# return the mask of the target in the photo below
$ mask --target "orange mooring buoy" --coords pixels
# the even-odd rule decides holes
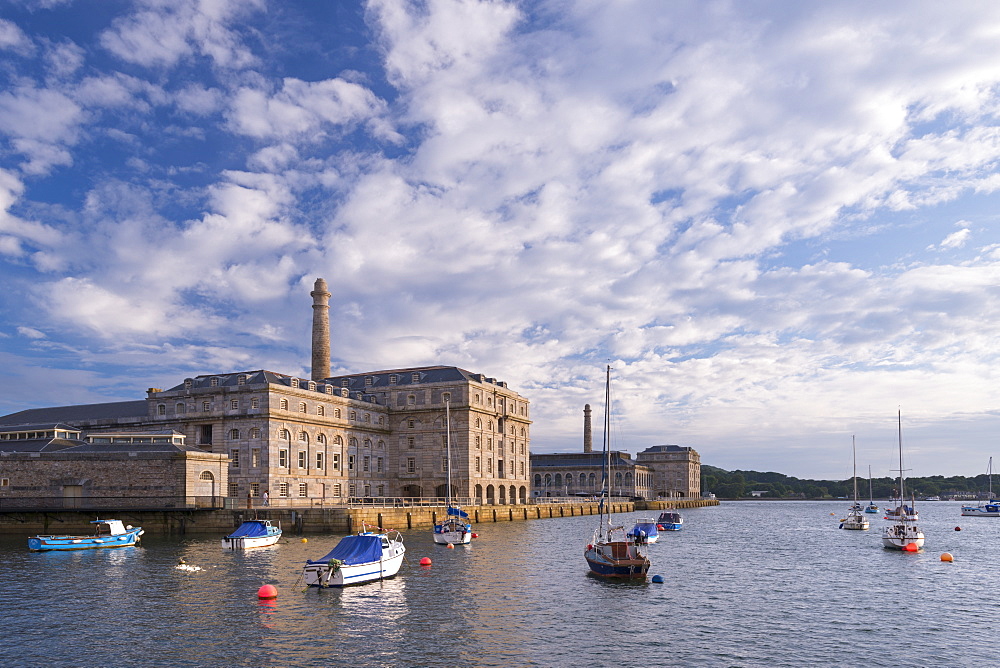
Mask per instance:
[[[950,552],[946,552],[942,554],[941,553],[940,560],[943,562],[953,562],[953,556]]]
[[[275,586],[267,584],[260,587],[258,591],[258,598],[268,600],[272,599],[276,599],[278,594]]]
[[[420,560],[420,565],[423,566],[429,566],[433,563],[429,557],[425,557]]]

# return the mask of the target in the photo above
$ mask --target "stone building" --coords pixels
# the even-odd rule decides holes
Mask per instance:
[[[81,430],[61,423],[0,427],[0,508],[9,509],[36,507],[59,507],[66,508],[108,506],[127,498],[130,508],[208,507],[227,485],[229,464],[227,457],[184,444],[184,435],[173,432],[107,432],[100,435],[84,435]]]
[[[665,498],[700,498],[700,456],[692,448],[673,445],[657,445],[640,452],[634,461],[628,452],[611,451],[610,480],[610,496],[650,499]],[[584,406],[583,453],[532,454],[532,497],[599,496],[604,488],[604,456],[602,452],[594,452],[591,419],[591,406]]]
[[[319,278],[313,292],[313,369],[309,379],[261,370],[195,376],[169,389],[149,388],[145,400],[27,410],[0,418],[0,425],[36,422],[63,422],[94,436],[104,432],[174,430],[203,451],[229,457],[228,475],[222,492],[231,497],[261,496],[266,489],[272,499],[298,503],[334,503],[350,497],[444,497],[450,470],[453,495],[470,503],[523,503],[528,497],[530,466],[530,402],[495,378],[449,366],[431,366],[331,376],[329,366],[330,341],[326,282]],[[445,456],[450,436],[451,462]]]

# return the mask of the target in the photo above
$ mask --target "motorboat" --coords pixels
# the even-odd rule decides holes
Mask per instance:
[[[658,530],[656,521],[651,518],[639,518],[627,533],[628,538],[637,544],[652,544],[657,542],[658,538]]]
[[[303,570],[303,578],[306,585],[312,587],[341,587],[390,578],[397,574],[404,559],[405,551],[401,534],[397,531],[363,525],[363,530],[356,534],[343,537],[328,554],[318,560],[307,560]]]
[[[656,521],[657,529],[660,531],[678,531],[682,529],[683,525],[683,518],[678,512],[671,510],[661,513]]]
[[[650,559],[642,553],[639,544],[629,539],[623,526],[613,526],[607,493],[602,493],[599,505],[599,521],[591,542],[586,545],[584,555],[591,573],[601,577],[634,580],[645,580],[651,564]],[[604,459],[602,486],[606,489],[610,489],[611,471],[609,442],[611,405],[610,382],[610,365],[608,365],[606,379],[603,453]]]
[[[916,551],[923,547],[925,540],[924,532],[916,525],[917,513],[913,505],[907,507],[903,501],[905,497],[905,482],[902,453],[901,413],[898,417],[899,459],[899,480],[900,504],[897,515],[892,524],[884,528],[882,536],[883,546],[888,549],[894,549],[904,551]],[[915,503],[911,499],[911,504]]]
[[[277,543],[283,534],[280,525],[274,526],[270,520],[249,520],[244,522],[232,533],[222,539],[222,547],[228,549],[244,549],[269,546]]]
[[[858,491],[856,471],[856,450],[854,437],[852,437],[853,482],[854,502],[850,508],[847,517],[841,520],[839,529],[852,530],[868,530],[870,526],[869,520],[863,516],[862,507],[858,501]]]
[[[99,519],[89,522],[95,526],[95,534],[91,536],[57,535],[38,535],[28,539],[28,548],[32,551],[71,550],[130,547],[139,544],[144,531],[141,527],[126,526],[121,520],[107,519],[103,520]]]

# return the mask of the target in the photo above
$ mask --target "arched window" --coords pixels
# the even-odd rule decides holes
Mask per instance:
[[[279,408],[282,410],[287,410],[288,408],[288,400],[284,398],[282,398],[279,403]]]
[[[475,425],[477,429],[481,429],[482,427],[482,423],[481,419],[477,417],[475,423]]]
[[[341,446],[343,445],[343,441],[342,436],[338,435],[334,437],[333,442],[334,445]]]
[[[534,477],[534,484],[536,487],[541,486],[542,482],[542,480],[541,475],[536,473]]]
[[[377,443],[377,448],[379,449],[383,449],[385,448],[385,444],[383,440],[379,440]]]
[[[365,440],[364,438],[363,444],[365,448],[371,448],[372,446],[372,442],[371,440],[366,438]]]
[[[308,440],[308,436],[307,432],[303,431],[300,431],[298,435],[298,440],[303,442],[307,442]]]
[[[301,413],[306,413],[307,411],[306,403],[301,401],[298,405],[298,411]]]
[[[279,438],[283,440],[290,440],[290,432],[286,429],[282,428],[279,432]]]
[[[157,415],[162,416],[166,415],[166,408],[165,404],[158,404],[157,407]]]
[[[349,447],[357,448],[358,444],[358,442],[357,438],[353,437],[352,436],[349,440]]]
[[[327,442],[327,438],[325,434],[318,434],[317,437],[317,442],[320,444],[326,444]]]
[[[334,412],[334,417],[337,418],[341,418],[341,410],[342,409],[336,408]]]
[[[317,408],[317,415],[321,416],[325,416],[325,406],[321,405],[320,404]]]
[[[558,473],[555,476],[554,483],[557,487],[561,487],[562,485],[562,475]]]
[[[200,473],[199,479],[205,481],[213,481],[215,476],[209,471],[204,471]]]

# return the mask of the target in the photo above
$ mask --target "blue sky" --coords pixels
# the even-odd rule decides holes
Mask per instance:
[[[135,399],[194,375],[262,368],[308,376],[312,282],[321,275],[331,284],[334,373],[447,363],[498,377],[532,401],[534,452],[579,450],[584,403],[603,404],[603,365],[613,365],[621,447],[632,452],[663,442],[694,446],[707,464],[818,478],[849,477],[851,435],[857,436],[859,470],[890,476],[895,459],[897,410],[902,410],[907,463],[913,475],[982,473],[1000,435],[997,350],[1000,339],[1000,173],[1000,6],[984,3],[609,2],[484,2],[451,0],[346,2],[0,0],[0,415],[30,407]]]

